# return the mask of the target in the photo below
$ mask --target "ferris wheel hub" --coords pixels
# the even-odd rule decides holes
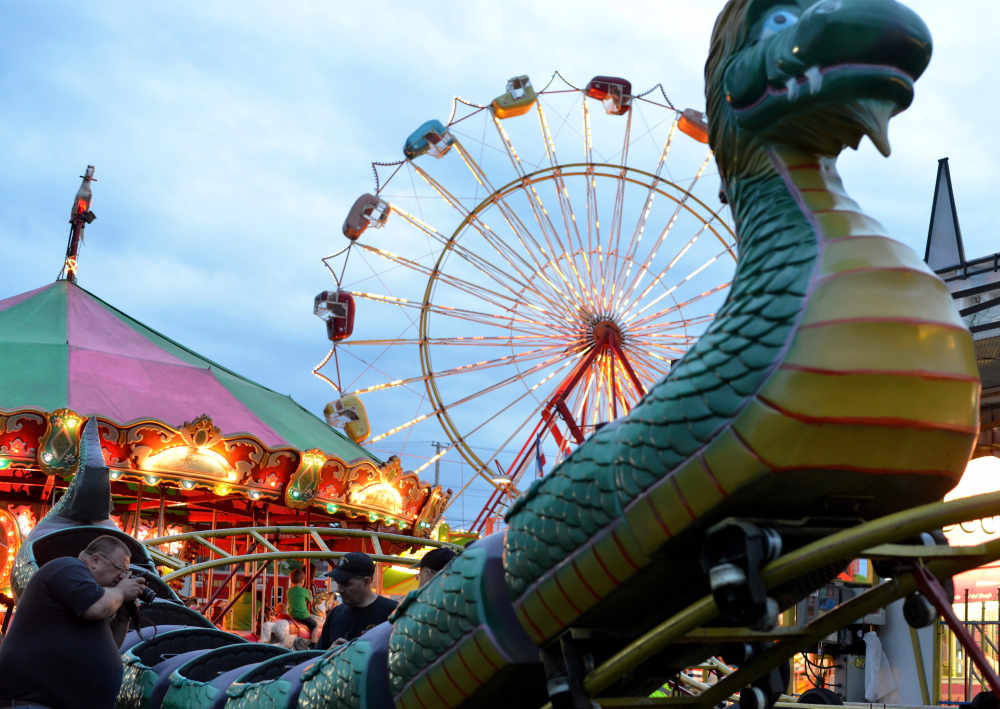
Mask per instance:
[[[599,321],[593,324],[591,330],[591,335],[592,343],[596,345],[602,341],[606,336],[617,344],[621,344],[623,340],[621,328],[615,321],[608,319]]]

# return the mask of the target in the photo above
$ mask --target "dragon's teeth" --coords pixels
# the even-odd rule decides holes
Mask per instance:
[[[817,94],[821,89],[823,81],[823,77],[818,66],[812,66],[804,73],[809,82],[810,93],[813,95]]]
[[[787,96],[789,101],[794,101],[797,97],[799,85],[798,84],[797,78],[793,77],[786,82]]]

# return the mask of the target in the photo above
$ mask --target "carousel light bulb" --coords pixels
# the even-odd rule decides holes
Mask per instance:
[[[182,482],[182,488],[191,490],[194,486],[194,481],[185,480],[183,481]]]

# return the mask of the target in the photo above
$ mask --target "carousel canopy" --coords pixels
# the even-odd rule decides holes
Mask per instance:
[[[61,280],[38,289],[0,301],[0,408],[8,410],[29,407],[52,411],[66,407],[83,416],[98,415],[123,423],[154,419],[176,426],[207,413],[224,434],[249,433],[271,448],[289,446],[302,450],[317,449],[346,461],[362,459],[378,461],[361,447],[289,398],[249,380],[205,358],[149,328],[70,281]]]

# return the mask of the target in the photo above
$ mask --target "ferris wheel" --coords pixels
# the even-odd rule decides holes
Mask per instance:
[[[344,223],[345,248],[324,260],[337,285],[316,297],[315,312],[326,320],[333,349],[314,371],[336,388],[339,397],[326,408],[328,420],[356,440],[376,444],[389,436],[404,440],[426,425],[448,437],[442,455],[454,450],[495,488],[475,527],[516,495],[519,480],[537,475],[542,460],[556,462],[598,427],[628,412],[696,341],[725,299],[735,266],[735,237],[717,206],[717,181],[705,175],[712,163],[702,113],[676,109],[661,86],[636,94],[626,79],[599,76],[578,88],[557,73],[537,92],[526,75],[510,79],[505,93],[485,105],[455,97],[448,119],[424,121],[405,141],[402,161],[373,164],[375,189],[357,198]]]

